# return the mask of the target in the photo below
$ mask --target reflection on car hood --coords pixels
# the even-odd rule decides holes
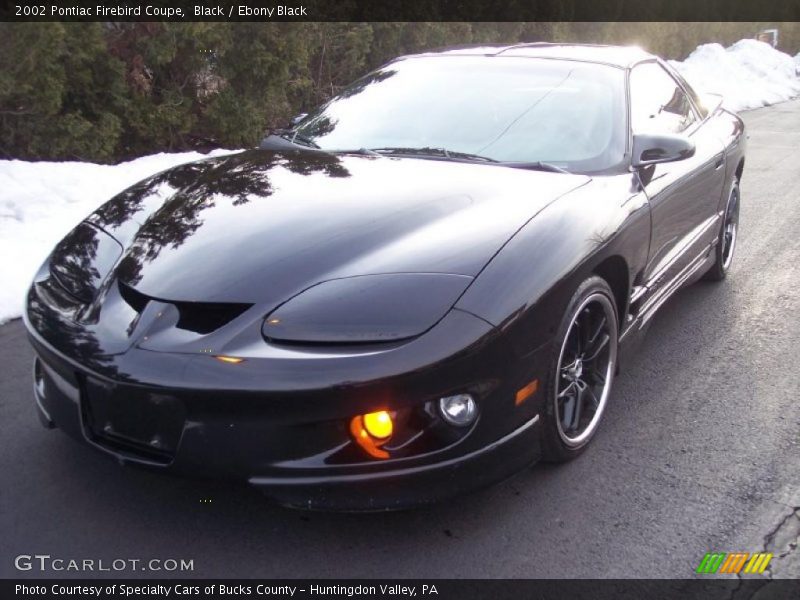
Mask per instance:
[[[173,301],[258,303],[274,306],[316,283],[336,278],[377,273],[434,272],[474,276],[524,223],[556,198],[588,181],[585,176],[528,171],[493,165],[421,159],[332,154],[308,151],[274,152],[257,150],[181,166],[153,177],[115,197],[89,219],[117,239],[125,250],[116,272],[121,281],[145,296]]]

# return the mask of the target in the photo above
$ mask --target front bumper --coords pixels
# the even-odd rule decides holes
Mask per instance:
[[[540,416],[536,415],[516,430],[485,447],[458,457],[407,468],[389,469],[384,472],[333,476],[282,476],[251,477],[249,482],[280,503],[297,508],[349,510],[392,510],[433,503],[484,487],[510,476],[536,460],[540,456],[539,422]]]
[[[249,482],[282,504],[312,509],[355,510],[394,509],[435,502],[503,479],[538,459],[541,398],[536,395],[520,406],[514,404],[515,391],[543,372],[544,348],[515,361],[501,333],[470,314],[454,310],[430,332],[406,344],[380,352],[344,353],[273,349],[268,356],[251,358],[239,365],[222,364],[209,355],[156,352],[135,346],[117,355],[90,354],[100,332],[58,322],[31,292],[25,322],[38,359],[34,369],[34,393],[44,422],[124,463],[195,476],[225,478]],[[468,432],[453,442],[429,451],[379,460],[364,455],[350,437],[347,425],[352,416],[388,407],[401,408],[469,389],[477,398],[481,415]]]

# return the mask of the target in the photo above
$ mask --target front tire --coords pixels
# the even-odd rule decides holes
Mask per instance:
[[[704,275],[704,279],[711,281],[722,281],[726,276],[732,261],[738,234],[740,199],[739,179],[733,181],[717,243],[713,250],[715,254],[715,262]]]
[[[578,456],[586,447],[597,431],[610,395],[617,363],[618,331],[617,311],[613,293],[606,281],[593,275],[580,285],[571,299],[556,334],[548,383],[546,387],[546,407],[544,412],[542,444],[543,459],[553,462],[565,462]]]

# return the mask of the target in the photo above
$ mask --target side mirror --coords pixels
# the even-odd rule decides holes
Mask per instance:
[[[692,157],[695,153],[695,144],[688,137],[675,134],[638,134],[633,136],[632,166],[636,168],[656,164],[677,161]]]
[[[291,118],[290,123],[291,127],[295,127],[303,120],[308,116],[308,113],[301,113]]]

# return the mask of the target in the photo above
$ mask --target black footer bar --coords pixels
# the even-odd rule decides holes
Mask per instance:
[[[331,600],[343,598],[399,600],[410,599],[461,600],[481,599],[504,600],[592,599],[701,600],[718,599],[733,600],[766,597],[777,600],[800,598],[800,580],[731,579],[653,580],[533,580],[529,579],[481,580],[424,579],[412,580],[321,580],[255,579],[233,580],[211,579],[175,580],[164,579],[142,580],[119,580],[100,578],[81,580],[77,579],[3,580],[0,584],[0,597],[5,600],[30,598],[59,600],[92,598],[99,599],[141,598],[154,600],[167,599],[268,599]]]

